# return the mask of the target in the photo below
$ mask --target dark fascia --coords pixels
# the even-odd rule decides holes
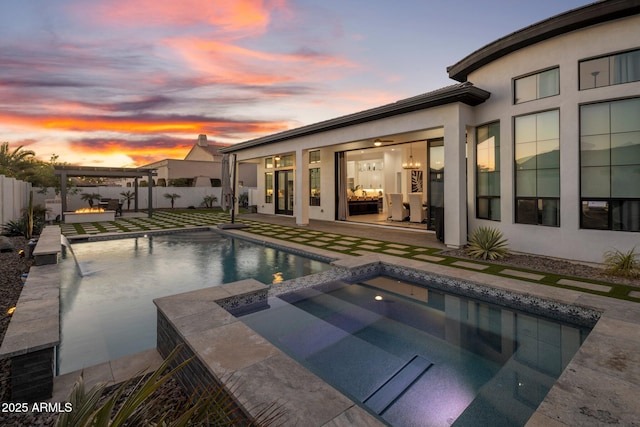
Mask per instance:
[[[400,100],[394,103],[324,121],[251,140],[220,149],[221,153],[228,153],[260,145],[284,141],[291,139],[381,119],[415,111],[458,102],[471,106],[476,106],[486,101],[490,97],[490,92],[481,89],[468,82],[464,82],[413,97]]]
[[[450,78],[460,82],[466,82],[470,73],[510,53],[550,38],[594,25],[640,13],[640,0],[605,0],[568,11],[527,27],[504,37],[474,52],[454,65],[446,67]]]

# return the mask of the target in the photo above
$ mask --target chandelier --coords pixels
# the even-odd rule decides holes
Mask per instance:
[[[402,168],[405,169],[420,169],[421,165],[420,162],[414,161],[412,154],[412,145],[410,145],[410,155],[407,161],[402,163]]]

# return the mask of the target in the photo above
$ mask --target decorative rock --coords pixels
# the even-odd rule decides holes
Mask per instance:
[[[11,252],[15,250],[15,247],[12,242],[8,237],[4,236],[0,236],[0,252]]]

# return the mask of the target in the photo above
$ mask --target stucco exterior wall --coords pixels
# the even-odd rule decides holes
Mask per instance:
[[[579,106],[586,103],[640,96],[640,81],[586,90],[578,91],[578,60],[640,47],[640,15],[569,33],[520,50],[493,62],[469,75],[469,81],[491,93],[490,99],[475,109],[475,124],[479,125],[499,120],[501,137],[501,222],[475,219],[475,170],[470,168],[468,173],[469,183],[468,211],[470,231],[481,225],[499,227],[508,239],[513,250],[565,258],[600,262],[605,251],[613,248],[627,250],[638,244],[640,237],[637,233],[628,232],[580,229],[580,185]],[[520,115],[543,111],[558,108],[560,112],[560,198],[561,208],[560,227],[548,227],[515,223],[514,198],[514,165],[513,118]],[[514,105],[512,86],[514,78],[556,66],[560,69],[560,95]],[[469,149],[469,165],[475,165],[475,149]]]

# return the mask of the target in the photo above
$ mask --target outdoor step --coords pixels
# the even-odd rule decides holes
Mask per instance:
[[[406,364],[363,402],[376,413],[380,415],[394,402],[425,372],[434,364],[418,355],[416,355]]]

